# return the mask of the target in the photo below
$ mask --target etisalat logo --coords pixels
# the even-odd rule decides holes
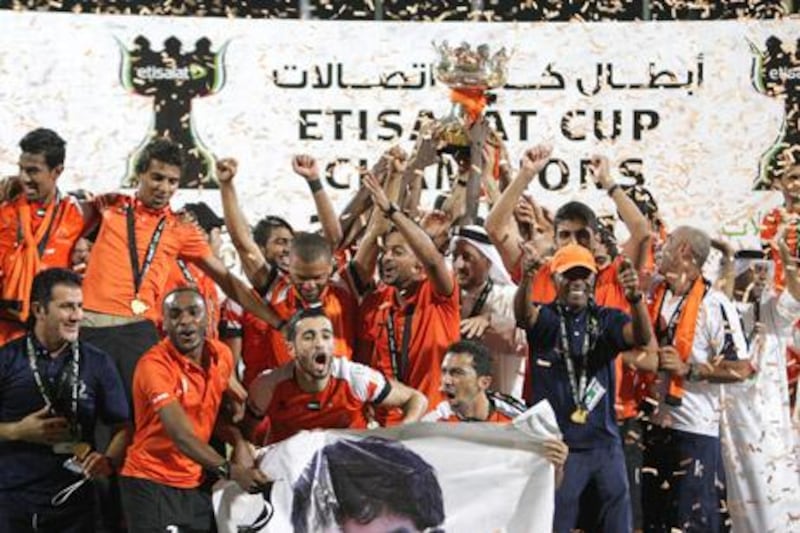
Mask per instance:
[[[135,69],[135,77],[140,79],[149,81],[154,80],[181,80],[185,81],[203,79],[207,74],[207,70],[200,65],[192,64],[187,67],[177,68],[173,67],[169,68],[159,67],[153,66],[139,67]]]
[[[134,166],[142,150],[152,139],[166,137],[180,144],[184,153],[185,162],[180,188],[218,188],[215,170],[215,160],[210,150],[205,146],[194,127],[191,104],[194,99],[216,94],[223,88],[225,81],[224,56],[229,43],[225,42],[217,51],[211,51],[211,41],[204,37],[197,40],[192,51],[182,51],[182,42],[173,36],[165,40],[163,50],[153,50],[149,40],[140,34],[133,41],[134,46],[129,49],[118,40],[122,56],[120,79],[123,86],[131,93],[153,99],[153,110],[152,125],[139,146],[133,149],[128,159],[127,170],[121,186],[134,187],[136,180]]]
[[[800,163],[797,146],[800,146],[800,43],[795,51],[787,49],[779,38],[772,36],[766,39],[764,50],[748,40],[753,57],[751,71],[751,81],[756,91],[763,95],[784,101],[784,116],[780,130],[771,145],[761,156],[757,174],[754,184],[754,190],[765,190],[770,188],[788,167]]]

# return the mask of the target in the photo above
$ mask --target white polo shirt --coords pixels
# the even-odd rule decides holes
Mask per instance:
[[[669,374],[661,373],[658,388],[659,408],[654,417],[655,423],[668,428],[718,438],[720,434],[720,398],[723,385],[706,381],[693,383],[684,379],[684,393],[681,406],[671,406],[664,402],[669,387]],[[723,293],[713,288],[706,293],[698,314],[692,350],[688,363],[703,364],[717,357],[725,342],[726,325],[722,313],[723,306],[728,319],[728,324],[739,359],[748,359],[748,354],[739,316],[735,307]],[[662,318],[668,323],[679,304],[682,297],[673,295],[668,289],[661,311]]]

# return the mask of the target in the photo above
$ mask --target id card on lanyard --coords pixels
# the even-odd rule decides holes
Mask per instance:
[[[81,430],[78,418],[78,404],[80,388],[80,355],[78,342],[71,343],[71,351],[72,359],[69,371],[63,370],[57,387],[53,391],[45,384],[38,367],[36,351],[31,334],[27,338],[27,352],[29,364],[34,380],[47,408],[55,414],[66,417],[69,423],[70,437],[67,441],[57,443],[52,446],[53,453],[73,455],[77,447],[85,445],[79,441],[81,434]],[[69,412],[65,413],[55,412],[56,402],[60,402],[66,380],[70,380],[70,395]]]

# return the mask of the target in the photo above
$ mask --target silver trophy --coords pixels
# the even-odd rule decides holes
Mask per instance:
[[[488,44],[480,44],[473,50],[469,43],[463,43],[453,49],[445,40],[437,45],[434,41],[433,45],[439,57],[433,70],[437,80],[451,88],[451,99],[453,103],[449,116],[442,120],[444,138],[450,146],[470,146],[467,130],[481,115],[475,111],[485,106],[487,91],[504,85],[507,79],[507,64],[509,57],[504,47],[492,55]]]
[[[480,44],[474,49],[466,42],[452,49],[446,40],[438,44],[432,43],[439,57],[434,68],[435,79],[451,88],[450,97],[452,105],[449,115],[439,121],[441,125],[441,139],[445,147],[442,151],[452,154],[461,167],[466,162],[471,169],[468,181],[466,199],[466,213],[461,223],[472,223],[477,216],[480,193],[480,175],[475,169],[480,168],[481,162],[480,146],[473,151],[469,131],[475,123],[482,119],[484,107],[494,98],[487,91],[503,86],[507,79],[507,65],[509,57],[504,47],[492,55],[489,44]]]

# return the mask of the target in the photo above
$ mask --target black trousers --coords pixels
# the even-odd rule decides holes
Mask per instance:
[[[114,362],[120,374],[131,411],[131,420],[133,420],[132,383],[136,365],[141,357],[145,353],[160,340],[156,326],[151,321],[142,321],[124,325],[109,327],[82,327],[80,333],[81,341],[89,343],[109,354]],[[124,531],[124,525],[117,477],[113,477],[106,479],[98,479],[93,483],[100,513],[97,528],[100,532],[113,533]],[[109,443],[112,436],[110,427],[98,420],[95,433],[95,440],[100,451],[104,450]]]
[[[66,505],[45,510],[34,510],[17,507],[8,507],[0,506],[0,532],[7,533],[95,533],[94,516],[92,505]]]
[[[183,489],[167,486],[144,479],[120,476],[123,506],[127,520],[129,533],[170,533],[178,531],[182,533],[199,533],[212,532],[216,530],[210,493],[201,488]]]

